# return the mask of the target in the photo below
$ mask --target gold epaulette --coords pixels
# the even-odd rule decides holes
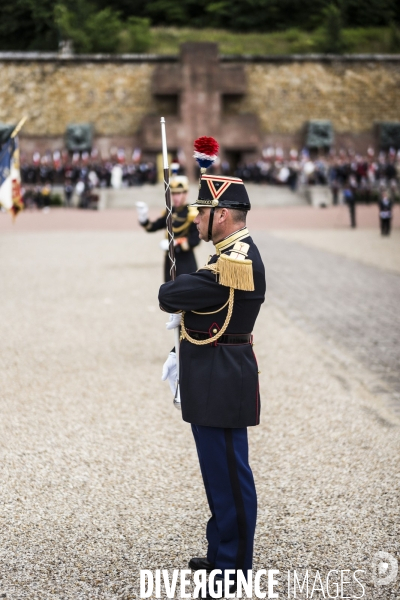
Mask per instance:
[[[198,270],[209,270],[216,274],[220,284],[229,287],[239,290],[248,291],[255,291],[254,283],[252,261],[246,258],[250,245],[242,242],[237,242],[229,253],[225,253],[221,254],[216,262],[209,265],[206,265]]]
[[[247,256],[250,245],[243,242],[236,242],[229,253],[222,253],[217,261],[219,277],[219,283],[224,286],[231,287],[238,290],[249,291],[254,291],[254,283],[252,262]]]
[[[242,260],[240,259],[232,258],[227,254],[222,254],[218,260],[219,283],[224,286],[231,287],[238,290],[249,291],[254,291],[254,283],[252,261],[247,259]]]

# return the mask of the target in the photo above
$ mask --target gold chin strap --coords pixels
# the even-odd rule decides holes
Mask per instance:
[[[224,323],[222,327],[217,334],[212,337],[202,340],[197,340],[193,338],[188,334],[184,324],[184,320],[185,312],[182,312],[181,327],[181,341],[186,339],[186,340],[195,345],[206,345],[212,343],[216,341],[223,335],[227,328],[231,319],[233,310],[234,300],[234,288],[230,288],[228,303],[228,310],[226,318]]]

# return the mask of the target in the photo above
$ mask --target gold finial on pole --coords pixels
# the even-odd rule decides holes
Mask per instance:
[[[11,134],[11,136],[9,137],[13,138],[17,135],[23,126],[27,119],[27,116],[24,116],[18,123],[17,125]]]

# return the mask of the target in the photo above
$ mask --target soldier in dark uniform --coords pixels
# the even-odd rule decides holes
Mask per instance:
[[[173,208],[172,216],[175,245],[176,272],[178,276],[196,271],[197,265],[193,250],[200,242],[198,231],[196,226],[193,221],[197,214],[197,209],[191,206],[187,205],[188,181],[187,177],[183,176],[176,176],[171,178],[170,185]],[[137,202],[137,206],[139,222],[147,232],[154,232],[162,229],[166,229],[166,211],[155,221],[149,221],[147,205],[143,202]],[[170,268],[168,260],[168,237],[160,243],[161,249],[165,251],[164,266],[164,281],[170,281]]]
[[[211,516],[206,529],[208,545],[207,557],[190,559],[189,565],[191,569],[221,570],[221,578],[228,569],[243,572],[247,577],[247,570],[252,568],[253,544],[256,523],[257,501],[253,477],[248,460],[247,427],[258,425],[260,420],[260,399],[257,362],[253,350],[253,328],[265,296],[265,272],[261,256],[246,227],[246,216],[250,203],[243,181],[237,178],[202,175],[198,201],[193,205],[200,211],[194,221],[203,240],[214,242],[215,252],[206,265],[194,273],[182,276],[161,286],[159,294],[160,307],[170,313],[181,313],[180,384],[182,415],[184,421],[191,423]],[[174,378],[174,353],[171,353],[164,367],[164,377]],[[236,582],[229,589],[234,591]]]
[[[389,197],[388,193],[385,188],[382,192],[381,197],[379,201],[379,211],[381,230],[381,236],[387,235],[389,237],[391,229],[392,209],[392,201]]]

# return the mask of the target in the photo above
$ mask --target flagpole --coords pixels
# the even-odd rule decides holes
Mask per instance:
[[[161,125],[162,147],[165,196],[166,212],[166,224],[168,235],[168,255],[170,267],[170,277],[173,282],[176,278],[176,266],[174,246],[174,237],[172,221],[172,210],[169,177],[169,169],[167,147],[165,123],[166,122],[163,116],[160,121]],[[174,400],[174,405],[177,409],[181,409],[180,391],[179,384],[179,361],[180,339],[180,331],[179,327],[174,328],[175,344],[175,349],[177,365],[177,385]]]
[[[17,135],[23,126],[27,119],[27,116],[24,116],[19,122],[11,134],[11,136],[9,137],[13,138]]]

